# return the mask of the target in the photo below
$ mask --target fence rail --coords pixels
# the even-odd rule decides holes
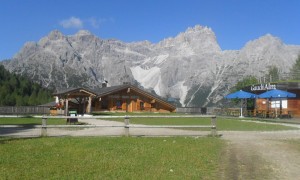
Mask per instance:
[[[161,136],[169,136],[190,135],[194,134],[190,132],[200,132],[199,130],[195,131],[185,130],[185,134],[178,128],[210,128],[210,136],[217,136],[216,116],[212,115],[203,115],[193,116],[190,115],[186,116],[131,116],[135,118],[138,117],[161,117],[165,118],[178,117],[192,117],[207,118],[211,118],[211,125],[144,125],[130,124],[130,116],[112,116],[109,117],[105,116],[77,117],[80,119],[95,119],[100,117],[111,118],[124,118],[124,124],[116,124],[94,125],[48,125],[47,120],[51,118],[74,118],[74,116],[34,116],[42,118],[42,125],[0,125],[1,130],[0,132],[0,136],[6,135],[7,136],[14,134],[19,135],[25,134],[30,135],[30,131],[35,134],[31,136],[61,136],[65,135],[86,136],[111,136],[116,134],[119,136],[134,136],[138,134],[147,136],[151,131],[146,132],[145,128],[146,129],[162,129]],[[137,128],[140,132],[134,132]],[[78,132],[75,130],[87,130]],[[173,132],[167,133],[168,130]],[[114,130],[110,129],[114,127]],[[93,130],[93,133],[90,132]]]

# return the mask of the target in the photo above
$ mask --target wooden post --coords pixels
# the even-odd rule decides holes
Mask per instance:
[[[124,121],[125,127],[124,126],[125,130],[124,128],[125,132],[125,136],[127,137],[131,136],[129,134],[129,125],[128,127],[129,123],[129,117],[127,115],[124,117]]]
[[[43,137],[47,136],[47,118],[43,116],[42,119],[42,123],[41,136]]]
[[[65,112],[65,116],[68,116],[68,108],[69,110],[68,103],[68,98],[64,99],[66,100]]]
[[[89,114],[91,114],[92,102],[92,97],[90,96],[89,95],[87,108],[86,112]]]
[[[217,136],[217,132],[216,121],[216,116],[215,116],[211,118],[211,127],[212,125],[211,130],[211,134],[213,137]]]

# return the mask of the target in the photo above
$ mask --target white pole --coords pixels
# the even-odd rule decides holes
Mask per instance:
[[[244,117],[243,114],[243,99],[241,99],[241,107],[240,114],[239,118],[243,118]]]

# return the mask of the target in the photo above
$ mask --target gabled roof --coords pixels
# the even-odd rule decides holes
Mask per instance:
[[[125,84],[127,85],[121,85],[108,87],[104,87],[94,91],[96,92],[98,96],[104,96],[111,93],[116,92],[120,90],[121,90],[125,89],[129,87],[129,85]]]
[[[133,90],[150,98],[157,100],[157,101],[166,105],[172,108],[176,109],[176,107],[168,102],[162,99],[161,97],[148,92],[137,87],[129,84],[125,84],[127,85],[122,85],[109,87],[101,88],[97,93],[99,98],[100,97],[105,96],[115,92],[129,88]]]
[[[84,92],[91,95],[96,96],[98,95],[94,92],[94,91],[87,88],[69,88],[67,89],[66,89],[59,91],[55,93],[53,93],[54,96],[65,95],[78,92]]]
[[[129,84],[126,84],[122,85],[108,87],[105,87],[93,90],[86,88],[71,88],[63,90],[53,94],[54,96],[65,95],[72,94],[70,93],[82,92],[82,91],[89,94],[94,95],[92,96],[102,97],[116,92],[129,88],[143,95],[156,100],[161,103],[167,106],[175,109],[176,107],[173,105],[164,100],[160,97],[158,96],[141,89],[135,86]]]

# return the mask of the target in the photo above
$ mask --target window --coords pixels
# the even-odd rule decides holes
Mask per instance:
[[[272,100],[271,103],[271,108],[280,108],[280,100]],[[282,108],[287,108],[287,100],[285,99],[286,100],[281,100],[282,106]]]
[[[101,103],[101,108],[104,109],[108,109],[108,100],[102,100]]]
[[[121,100],[117,100],[116,103],[116,108],[118,109],[122,109],[122,101]]]
[[[144,102],[140,102],[140,109],[143,110],[144,110]]]

